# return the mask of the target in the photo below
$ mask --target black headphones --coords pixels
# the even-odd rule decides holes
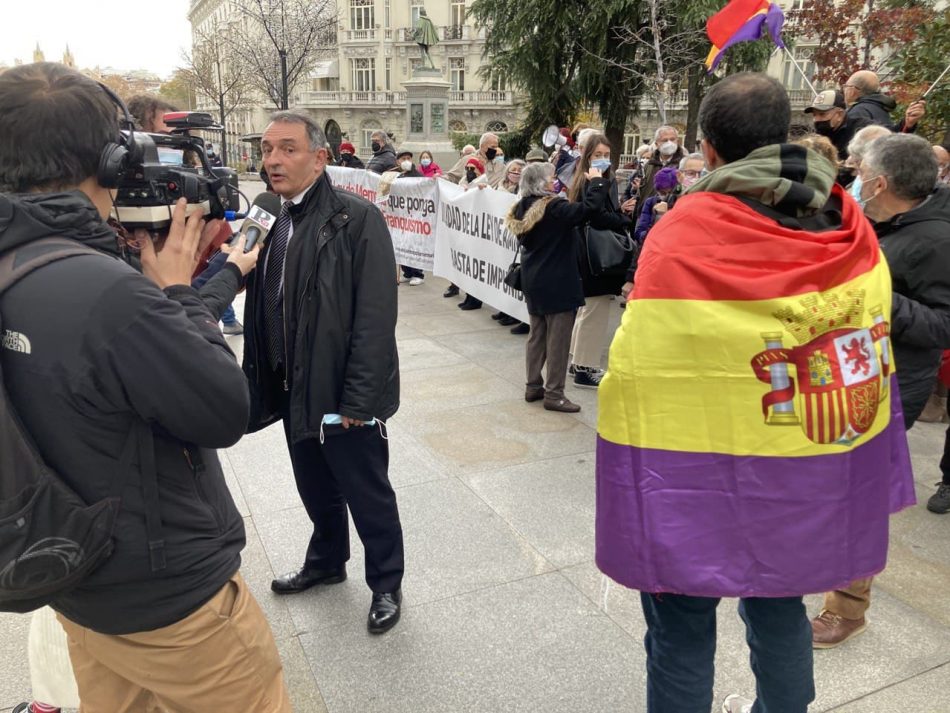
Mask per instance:
[[[97,181],[103,188],[114,188],[118,187],[122,175],[131,166],[141,162],[142,147],[135,143],[134,136],[134,123],[127,107],[118,95],[113,92],[108,86],[100,82],[100,87],[121,112],[124,116],[123,124],[128,133],[119,130],[116,142],[110,142],[102,149],[97,171]]]

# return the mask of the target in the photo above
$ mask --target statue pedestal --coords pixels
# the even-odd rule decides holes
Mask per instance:
[[[416,164],[420,150],[426,150],[432,152],[434,160],[446,170],[457,162],[458,154],[451,142],[448,130],[448,93],[452,83],[443,80],[441,71],[437,69],[419,67],[414,70],[412,78],[403,83],[406,93],[406,115],[407,119],[406,134],[407,140],[399,145],[413,151]]]

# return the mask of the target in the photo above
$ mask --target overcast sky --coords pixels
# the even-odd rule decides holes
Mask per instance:
[[[48,60],[60,61],[67,43],[79,68],[108,67],[127,70],[146,69],[164,78],[182,63],[180,50],[190,45],[190,26],[187,20],[189,0],[160,0],[156,2],[138,2],[130,0],[0,0],[0,62],[11,66],[15,58],[31,63],[34,49],[38,41]]]

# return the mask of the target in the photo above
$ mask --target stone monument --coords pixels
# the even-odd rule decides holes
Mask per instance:
[[[401,145],[414,151],[414,160],[418,163],[418,153],[423,150],[431,151],[436,162],[446,170],[455,164],[458,154],[450,140],[448,129],[448,93],[452,83],[443,79],[442,71],[433,62],[429,48],[439,43],[435,27],[423,8],[416,26],[415,39],[421,50],[423,62],[413,70],[412,77],[404,83],[406,94],[406,140]]]

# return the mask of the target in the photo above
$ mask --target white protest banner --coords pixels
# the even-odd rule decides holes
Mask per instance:
[[[504,218],[508,210],[518,199],[515,195],[498,190],[484,189],[465,190],[445,181],[438,181],[440,194],[434,268],[434,274],[448,279],[468,293],[497,309],[525,322],[530,321],[523,294],[503,282],[517,250],[517,239],[504,227]]]
[[[359,195],[376,204],[383,214],[390,231],[397,264],[404,265],[430,271],[433,269],[438,198],[438,189],[435,179],[421,178],[402,178],[392,181],[387,191],[380,189],[381,177],[370,171],[340,167],[328,167],[330,178],[335,186]]]

